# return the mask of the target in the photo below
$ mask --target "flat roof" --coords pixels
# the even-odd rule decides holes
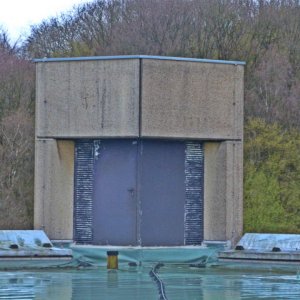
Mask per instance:
[[[179,57],[160,56],[138,55],[121,55],[119,56],[98,56],[76,57],[72,57],[50,58],[46,58],[34,59],[33,61],[37,63],[44,62],[54,62],[77,61],[82,61],[105,60],[112,60],[133,59],[143,59],[166,60],[177,61],[198,62],[207,63],[222,64],[243,65],[247,64],[243,61],[235,61],[204,59],[193,58]]]

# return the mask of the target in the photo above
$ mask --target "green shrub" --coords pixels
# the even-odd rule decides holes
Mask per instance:
[[[268,124],[264,121],[260,119],[250,119],[245,125],[244,164],[244,232],[281,232],[300,233],[300,131],[293,129],[286,129],[276,124]]]

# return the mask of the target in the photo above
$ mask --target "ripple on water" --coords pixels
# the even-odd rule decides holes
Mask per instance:
[[[54,270],[27,272],[0,272],[0,299],[36,299],[49,300],[57,299],[61,300],[92,299],[140,299],[145,300],[158,299],[157,287],[149,275],[150,268],[138,268],[134,271],[125,270],[109,271],[105,269],[91,270]],[[300,299],[300,281],[297,274],[281,274],[268,272],[264,273],[243,271],[230,271],[207,268],[195,269],[165,265],[159,269],[158,275],[165,285],[165,291],[169,300],[216,299]]]

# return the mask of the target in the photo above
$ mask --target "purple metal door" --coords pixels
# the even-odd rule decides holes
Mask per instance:
[[[178,141],[142,140],[139,153],[140,157],[140,175],[139,179],[140,185],[140,194],[142,215],[141,222],[141,240],[143,246],[169,246],[184,245],[185,189],[185,143]]]
[[[99,147],[95,156],[94,175],[93,219],[93,244],[110,245],[137,245],[137,212],[136,189],[137,150],[137,141],[131,140],[101,140]]]
[[[203,239],[203,180],[204,164],[203,147],[200,142],[194,141],[137,140],[114,139],[116,140],[80,140],[76,142],[75,187],[74,238],[77,243],[88,243],[104,245],[131,245],[154,246],[200,245]]]

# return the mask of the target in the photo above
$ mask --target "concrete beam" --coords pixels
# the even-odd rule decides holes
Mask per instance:
[[[56,62],[46,63],[36,63],[37,79],[36,134],[38,138],[62,138],[66,137],[70,138],[87,137],[137,137],[139,133],[139,59],[131,60],[91,61]]]
[[[141,86],[142,92],[141,115],[141,137],[148,137],[179,138],[194,138],[199,139],[222,140],[234,139],[241,140],[243,135],[243,66],[239,65],[229,65],[174,61],[163,61],[147,59],[142,62]]]

